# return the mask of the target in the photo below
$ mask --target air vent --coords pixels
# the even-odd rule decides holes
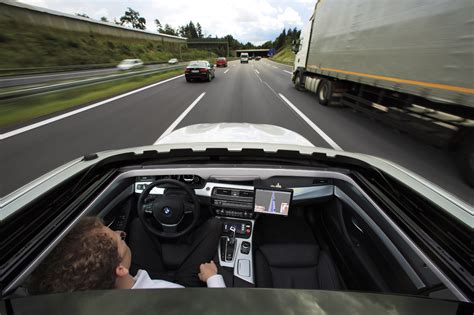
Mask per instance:
[[[252,198],[254,197],[254,193],[251,191],[240,191],[240,192],[239,196],[241,197],[248,198]]]
[[[214,194],[217,195],[231,196],[232,191],[229,189],[216,188],[214,191]]]

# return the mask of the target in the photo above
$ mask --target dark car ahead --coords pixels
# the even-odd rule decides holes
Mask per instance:
[[[224,57],[221,57],[217,58],[216,62],[216,66],[219,67],[226,67],[228,66],[227,61],[228,60]]]
[[[185,70],[185,77],[187,82],[194,80],[211,81],[215,76],[215,71],[214,66],[207,61],[191,61]]]

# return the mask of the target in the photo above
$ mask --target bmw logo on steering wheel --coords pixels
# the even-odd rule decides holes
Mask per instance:
[[[171,216],[173,211],[172,210],[170,207],[164,207],[162,211],[163,211],[164,216],[169,217]]]

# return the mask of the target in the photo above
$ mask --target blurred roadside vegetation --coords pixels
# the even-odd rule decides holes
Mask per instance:
[[[118,64],[121,60],[129,58],[138,58],[146,62],[155,62],[166,61],[173,57],[183,60],[206,59],[210,60],[218,56],[208,51],[192,49],[181,47],[181,58],[178,44],[156,41],[108,36],[95,33],[84,33],[44,27],[37,27],[32,25],[11,20],[0,21],[0,68],[4,69],[17,68],[67,66],[73,65]]]

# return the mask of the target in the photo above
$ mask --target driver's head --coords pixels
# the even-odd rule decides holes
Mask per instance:
[[[117,279],[127,276],[131,261],[131,253],[129,248],[122,239],[122,232],[115,232],[103,225],[102,221],[95,217],[87,217],[82,219],[54,249],[35,271],[32,276],[29,288],[32,294],[44,294],[87,290],[110,289],[115,288]]]

